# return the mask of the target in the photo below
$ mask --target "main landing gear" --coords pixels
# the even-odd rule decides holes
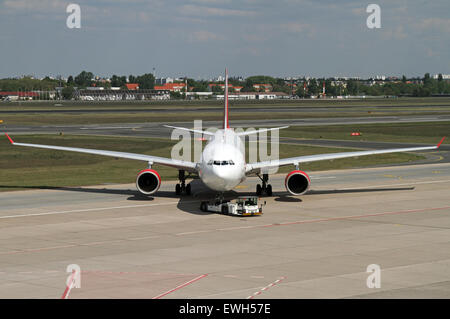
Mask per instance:
[[[261,196],[263,192],[264,193],[268,196],[272,196],[272,188],[271,184],[267,184],[268,182],[269,175],[264,173],[262,179],[260,175],[257,176],[261,179],[262,183],[262,186],[261,184],[257,184],[256,187],[256,195],[259,196]]]
[[[187,195],[191,195],[191,185],[189,184],[186,185],[186,181],[185,172],[184,170],[179,170],[179,177],[180,183],[178,184],[176,184],[175,191],[176,195],[181,195],[181,193],[185,193]]]

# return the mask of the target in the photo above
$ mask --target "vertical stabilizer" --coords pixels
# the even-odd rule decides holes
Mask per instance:
[[[225,69],[225,79],[224,98],[224,123],[223,128],[225,129],[229,128],[229,116],[228,112],[229,108],[228,93],[228,71],[229,70]]]

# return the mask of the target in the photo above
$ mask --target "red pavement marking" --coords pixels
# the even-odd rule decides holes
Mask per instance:
[[[209,274],[203,274],[193,279],[178,286],[166,292],[152,298],[153,299],[159,299],[171,293],[176,291],[193,283],[207,276]]]

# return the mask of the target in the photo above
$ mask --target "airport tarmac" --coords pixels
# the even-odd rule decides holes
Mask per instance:
[[[307,195],[290,197],[284,189],[284,175],[271,176],[275,195],[270,198],[262,198],[266,203],[263,216],[247,218],[200,212],[199,201],[212,195],[197,182],[193,181],[194,196],[177,198],[173,195],[174,182],[165,182],[154,198],[140,197],[132,184],[6,192],[0,193],[0,298],[243,298],[437,298],[450,298],[450,164],[433,164],[395,167],[315,172],[311,174],[312,188]],[[70,275],[65,268],[70,264],[78,264],[81,270],[81,288],[66,289],[65,282]],[[367,288],[367,266],[377,264],[381,267],[380,288]],[[232,197],[253,192],[258,179],[250,178],[227,196]]]

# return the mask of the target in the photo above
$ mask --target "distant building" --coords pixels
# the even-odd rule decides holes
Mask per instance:
[[[271,92],[273,88],[271,84],[253,84],[253,88],[258,91],[264,90],[262,91],[266,92]]]
[[[132,100],[165,100],[170,99],[170,92],[167,90],[124,90],[120,89],[88,90],[78,90],[75,95],[77,99],[85,101],[109,101]]]
[[[221,82],[225,81],[225,80],[224,76],[219,76],[212,81],[217,82]]]
[[[213,96],[213,92],[187,92],[186,94],[188,99],[205,99],[209,98]]]
[[[347,87],[347,83],[346,81],[338,80],[334,80],[332,81],[331,82],[331,86],[341,87],[345,88]]]
[[[173,83],[174,81],[174,79],[169,77],[165,78],[159,78],[155,79],[155,84],[158,85],[163,85],[167,83]]]
[[[181,92],[186,86],[186,84],[184,83],[167,83],[161,86],[154,86],[154,89],[157,90],[167,90],[173,92]]]
[[[286,93],[282,92],[242,92],[238,93],[232,93],[228,95],[229,99],[232,100],[265,100],[282,99],[286,99],[290,98],[290,95]],[[222,94],[220,95],[216,95],[216,99],[221,100],[225,99],[223,94]]]
[[[225,84],[220,84],[212,83],[208,85],[210,91],[214,90],[213,89],[213,87],[220,87],[223,91],[225,88]],[[235,92],[240,92],[243,87],[244,86],[237,86],[229,85],[229,89],[230,89]]]
[[[442,74],[442,79],[445,80],[450,80],[450,75],[448,74]],[[433,74],[433,79],[437,79],[436,80],[439,78],[439,74],[435,74],[434,76]]]

